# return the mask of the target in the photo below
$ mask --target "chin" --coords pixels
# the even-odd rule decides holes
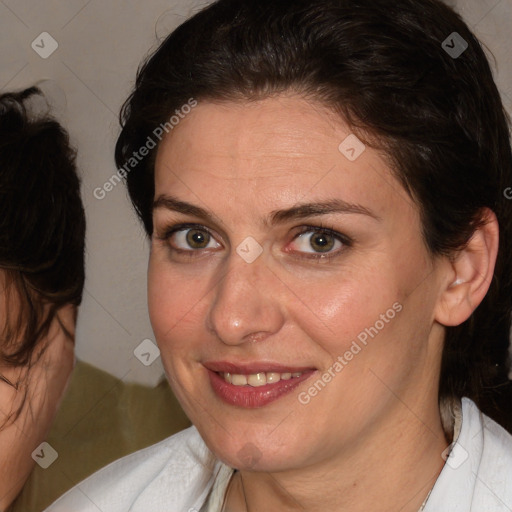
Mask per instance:
[[[203,427],[196,426],[207,446],[220,460],[229,466],[239,470],[271,472],[284,471],[294,468],[300,461],[296,460],[298,454],[304,455],[304,443],[298,445],[294,442],[289,441],[297,437],[290,432],[282,431],[280,435],[276,435],[274,425],[264,428],[254,425],[252,429],[245,428],[240,425],[236,426],[232,424],[224,429],[220,428],[213,431],[211,423]],[[237,428],[245,430],[244,434],[235,435]]]

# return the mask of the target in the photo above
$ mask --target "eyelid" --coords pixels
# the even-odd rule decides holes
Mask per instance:
[[[296,236],[312,231],[318,233],[324,233],[329,235],[339,240],[346,245],[351,245],[354,241],[348,236],[335,230],[334,228],[330,228],[322,225],[316,226],[307,225],[300,227],[298,232]]]
[[[179,223],[168,226],[163,229],[163,234],[156,237],[162,240],[167,240],[175,233],[179,231],[183,231],[189,229],[194,229],[201,230],[207,232],[210,236],[214,236],[212,231],[204,225],[195,223]]]

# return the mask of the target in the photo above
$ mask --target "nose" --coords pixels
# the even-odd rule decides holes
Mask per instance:
[[[278,287],[282,285],[275,275],[266,264],[262,254],[255,262],[247,263],[235,252],[230,256],[228,264],[223,268],[223,276],[213,291],[213,296],[206,319],[206,327],[208,331],[213,333],[225,344],[234,346],[253,341],[261,341],[280,330],[284,322],[283,305]]]

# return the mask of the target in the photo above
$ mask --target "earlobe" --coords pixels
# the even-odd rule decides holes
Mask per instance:
[[[492,210],[485,207],[482,211],[482,225],[477,228],[465,248],[458,252],[456,256],[449,263],[450,268],[446,275],[446,283],[442,289],[436,309],[435,319],[444,326],[454,326],[459,325],[468,319],[484,298],[490,286],[493,276],[498,251],[499,239],[499,226],[496,216]]]

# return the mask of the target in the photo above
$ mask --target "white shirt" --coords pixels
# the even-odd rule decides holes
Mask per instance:
[[[100,470],[66,493],[44,512],[220,512],[222,501],[233,470],[217,459],[206,446],[195,427],[191,427],[159,443],[118,460]],[[458,435],[456,430],[451,452],[425,504],[424,512],[512,512],[512,436],[491,419],[480,412],[471,400],[462,398],[462,421]]]

